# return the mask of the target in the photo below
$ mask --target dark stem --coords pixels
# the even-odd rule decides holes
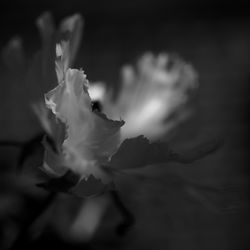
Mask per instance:
[[[18,141],[4,140],[0,141],[0,147],[14,147],[20,149],[20,156],[18,157],[17,168],[19,170],[21,170],[23,166],[23,165],[27,159],[28,158],[40,147],[42,147],[42,143],[41,143],[44,136],[44,133],[39,133],[32,138],[27,141]],[[48,141],[51,143],[50,141],[51,139]]]
[[[17,238],[13,244],[11,248],[11,250],[14,250],[21,249],[29,244],[30,240],[30,229],[33,224],[47,209],[53,202],[55,200],[56,194],[57,193],[51,192],[46,198],[43,203],[34,210],[30,212],[29,218],[25,221]]]
[[[29,140],[24,143],[23,142],[23,146],[21,149],[20,155],[18,161],[18,169],[21,170],[25,162],[30,156],[31,155],[40,147],[42,147],[42,142],[41,144],[44,134],[45,133],[42,133],[38,134]]]
[[[114,203],[121,215],[123,219],[121,223],[117,225],[116,231],[118,234],[122,236],[122,235],[126,234],[129,229],[130,228],[135,224],[135,220],[134,216],[124,204],[120,198],[120,197],[117,191],[113,190],[111,191],[110,192],[111,196]]]

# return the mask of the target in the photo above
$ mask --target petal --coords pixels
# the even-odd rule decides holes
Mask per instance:
[[[170,149],[166,143],[150,143],[148,139],[142,136],[134,138],[125,140],[121,145],[117,152],[113,155],[108,165],[114,170],[125,169],[131,169],[136,168],[145,167],[149,165],[158,164],[169,162],[173,162],[184,163],[189,164],[206,156],[214,152],[221,147],[222,141],[217,138],[201,144],[197,146],[187,150],[182,153],[177,153]]]
[[[31,63],[27,79],[28,88],[33,90],[30,92],[32,95],[32,101],[39,99],[42,93],[44,93],[53,88],[56,81],[56,76],[54,68],[56,55],[55,51],[56,43],[57,38],[62,37],[66,32],[68,36],[68,41],[69,45],[67,46],[61,45],[68,49],[67,54],[65,50],[63,61],[59,63],[59,61],[56,62],[56,66],[57,78],[60,79],[59,82],[62,80],[65,70],[72,65],[73,62],[79,48],[79,44],[81,39],[82,27],[82,19],[80,15],[73,15],[62,21],[61,26],[56,30],[53,18],[50,12],[44,12],[37,20],[37,24],[42,40],[42,45],[41,49],[34,57]],[[36,89],[34,89],[34,84],[36,84]]]
[[[2,58],[4,63],[11,71],[15,72],[15,74],[20,73],[22,74],[22,78],[25,73],[26,67],[26,61],[25,54],[23,49],[22,40],[20,37],[13,37],[2,50]]]
[[[149,166],[147,165],[161,163],[169,161],[171,159],[172,153],[167,144],[161,143],[150,143],[148,139],[143,136],[141,136],[131,139],[127,139],[122,143],[117,152],[113,155],[109,164],[113,169],[128,169]]]
[[[50,12],[44,12],[36,21],[37,26],[40,33],[41,37],[43,41],[43,43],[50,43],[52,39],[53,34],[55,31],[55,27],[53,18]]]
[[[106,90],[107,92],[106,87],[103,83],[99,82],[93,82],[95,83],[91,83],[88,89],[88,92],[92,101],[103,101],[105,97],[106,92]]]
[[[125,123],[122,121],[114,121],[110,120],[103,114],[96,112],[92,112],[91,101],[87,91],[88,82],[82,70],[68,69],[63,82],[53,90],[46,95],[46,104],[52,111],[66,126],[66,139],[63,144],[62,148],[65,160],[68,164],[68,167],[85,178],[92,174],[96,177],[101,178],[106,182],[109,180],[107,173],[98,166],[106,162],[107,162],[109,157],[116,151],[120,143],[120,127]]]
[[[79,14],[75,14],[63,20],[60,25],[59,32],[60,34],[61,32],[61,36],[65,34],[69,37],[66,39],[70,41],[69,48],[70,53],[69,54],[69,66],[72,66],[73,62],[74,64],[75,57],[78,51],[80,44],[81,41],[83,28],[84,24],[82,16]],[[62,39],[61,37],[60,40]]]
[[[109,115],[113,120],[122,117],[126,122],[125,126],[121,129],[123,139],[135,137],[141,134],[146,135],[150,140],[155,140],[175,127],[179,123],[185,119],[191,114],[189,102],[191,95],[195,90],[197,86],[197,75],[193,67],[180,59],[163,53],[155,56],[151,53],[147,53],[140,59],[135,67],[129,66],[123,67],[122,72],[122,84],[119,95],[115,102],[108,96],[102,101],[103,111]]]

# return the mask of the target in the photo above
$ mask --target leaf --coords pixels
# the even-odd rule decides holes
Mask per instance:
[[[112,157],[109,164],[112,168],[127,169],[143,167],[154,164],[157,164],[169,162],[187,163],[191,163],[206,156],[211,153],[215,152],[221,145],[222,141],[218,139],[214,139],[208,142],[203,143],[197,146],[182,153],[176,153],[169,147],[167,143],[157,142],[159,143],[150,143],[148,139],[143,136],[140,136],[132,139],[127,139],[123,142],[118,150]]]
[[[26,80],[28,89],[33,89],[31,98],[33,102],[40,99],[43,93],[47,92],[53,87],[56,80],[56,76],[54,68],[56,55],[55,53],[56,43],[63,38],[68,40],[70,44],[69,52],[68,65],[70,68],[74,62],[77,53],[79,48],[82,35],[83,27],[83,21],[81,15],[77,14],[73,15],[62,20],[62,21],[57,29],[52,15],[50,12],[44,12],[36,21],[39,32],[42,40],[41,49],[36,53],[31,61]],[[34,84],[36,84],[36,89],[33,88]]]
[[[43,13],[42,14],[41,16],[37,18],[36,23],[37,26],[41,37],[42,39],[43,44],[47,44],[51,43],[53,34],[54,34],[55,30],[55,26],[53,18],[50,12],[47,11]]]

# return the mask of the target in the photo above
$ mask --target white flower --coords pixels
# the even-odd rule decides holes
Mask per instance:
[[[57,57],[56,62],[56,70],[58,86],[45,95],[45,102],[50,113],[46,114],[40,111],[41,121],[49,136],[44,141],[45,150],[44,163],[42,169],[51,177],[50,181],[41,184],[40,186],[55,191],[71,193],[78,196],[83,197],[103,192],[113,186],[115,175],[121,173],[151,165],[172,161],[189,164],[215,151],[221,145],[219,140],[212,140],[179,154],[170,149],[167,143],[152,143],[141,134],[154,138],[166,132],[169,127],[164,124],[164,120],[177,112],[188,100],[188,91],[194,89],[196,77],[192,67],[179,60],[173,62],[169,69],[168,55],[161,55],[156,58],[149,54],[142,58],[137,67],[137,73],[130,67],[123,69],[123,88],[120,96],[113,107],[108,94],[103,96],[105,90],[100,83],[89,89],[89,83],[86,76],[82,70],[68,68],[69,50],[69,42],[63,42],[56,46]],[[95,100],[103,100],[104,109],[112,117],[118,116],[116,121],[109,119],[102,113],[94,108]],[[128,124],[122,131],[124,123],[119,117],[127,119]],[[181,118],[171,121],[175,124]],[[125,137],[135,137],[123,140]],[[42,119],[48,119],[44,123]]]
[[[104,115],[98,112],[92,111],[92,106],[90,97],[88,93],[88,81],[83,71],[81,70],[67,68],[67,55],[68,43],[63,43],[57,46],[57,52],[56,69],[58,82],[58,86],[45,95],[46,105],[53,113],[66,127],[66,136],[61,146],[60,153],[57,160],[58,168],[55,169],[55,163],[51,167],[49,162],[45,162],[46,168],[50,167],[56,171],[61,170],[63,166],[65,170],[69,169],[78,174],[83,178],[88,178],[91,174],[106,183],[109,178],[106,172],[99,166],[106,165],[110,158],[117,149],[120,144],[120,127],[125,123],[122,121],[114,121],[110,120]],[[55,154],[49,150],[50,155]]]
[[[151,139],[157,139],[175,126],[190,114],[190,110],[187,105],[190,95],[197,86],[197,75],[192,66],[177,58],[169,56],[168,54],[161,54],[155,56],[149,52],[140,58],[135,68],[131,66],[126,66],[122,68],[122,79],[121,88],[117,99],[113,102],[112,93],[108,92],[103,84],[99,83],[91,83],[89,90],[91,98],[97,101],[100,101],[104,112],[113,119],[117,119],[121,117],[126,122],[121,131],[123,138],[129,138],[143,134]]]

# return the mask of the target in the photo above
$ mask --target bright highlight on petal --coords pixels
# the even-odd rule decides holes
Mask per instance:
[[[104,99],[106,91],[105,86],[101,83],[96,83],[88,89],[89,94],[92,101],[102,101]]]
[[[57,57],[61,57],[63,55],[62,48],[60,44],[56,44],[56,55]]]
[[[189,115],[191,111],[188,105],[191,94],[196,90],[197,84],[197,75],[192,66],[177,58],[166,54],[159,54],[157,57],[150,53],[147,53],[139,59],[136,68],[130,65],[122,67],[122,82],[118,97],[114,103],[112,100],[112,96],[107,94],[102,95],[106,91],[102,89],[102,94],[98,99],[97,90],[100,91],[100,84],[91,83],[89,91],[94,93],[96,99],[101,102],[104,112],[108,114],[111,118],[116,119],[120,117],[126,121],[125,125],[122,129],[122,138],[129,138],[143,134],[151,139],[157,139],[172,129]]]

